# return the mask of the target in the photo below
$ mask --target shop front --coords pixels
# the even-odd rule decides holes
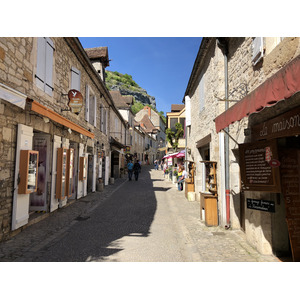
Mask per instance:
[[[240,161],[242,184],[245,196],[246,216],[250,222],[254,211],[261,211],[261,217],[265,217],[270,223],[266,231],[273,253],[280,257],[290,257],[295,261],[300,261],[300,106],[297,106],[284,113],[277,115],[277,112],[285,107],[282,102],[280,105],[265,111],[264,115],[275,115],[277,116],[268,119],[251,127],[251,143],[241,144],[239,148],[240,152]],[[294,104],[300,101],[300,96],[294,95]]]
[[[300,66],[300,57],[298,56],[237,103],[215,119],[216,131],[218,133],[231,124],[235,125],[244,118],[248,128],[244,129],[244,142],[238,144],[238,150],[234,139],[234,148],[230,149],[239,163],[241,179],[240,186],[240,194],[230,195],[236,201],[239,196],[241,211],[241,223],[246,235],[248,242],[263,254],[274,254],[284,260],[300,261],[300,178],[299,174],[300,166]],[[232,209],[238,209],[233,204]],[[232,139],[232,130],[229,135]]]
[[[77,199],[87,194],[87,186],[86,182],[88,178],[84,176],[80,177],[81,172],[85,172],[83,161],[85,161],[87,148],[85,144],[92,143],[93,134],[81,127],[35,101],[30,100],[26,102],[29,104],[30,118],[26,125],[18,123],[16,127],[16,138],[17,136],[16,148],[14,186],[12,209],[12,224],[11,229],[15,230],[25,225],[40,212],[49,213],[66,205],[69,199]]]

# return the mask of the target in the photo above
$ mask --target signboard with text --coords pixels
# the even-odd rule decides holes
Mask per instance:
[[[68,92],[69,103],[68,104],[71,110],[71,112],[76,113],[74,114],[79,114],[82,108],[83,104],[83,99],[82,94],[78,91],[73,89]]]
[[[274,118],[260,124],[253,126],[251,134],[252,140],[272,139],[282,137],[296,135],[300,135],[300,106],[293,109]]]
[[[240,163],[242,186],[243,190],[262,191],[267,191],[276,193],[281,191],[280,180],[279,164],[275,164],[269,163],[278,159],[277,149],[277,145],[276,140],[270,140],[272,141],[267,141],[243,144],[239,145],[240,157]]]

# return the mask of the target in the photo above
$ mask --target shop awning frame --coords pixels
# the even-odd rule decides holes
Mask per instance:
[[[300,55],[293,60],[249,94],[237,103],[229,108],[228,110],[221,114],[214,120],[217,133],[231,124],[244,118],[253,113],[259,112],[266,107],[274,106],[279,101],[288,99],[296,93],[300,91]]]
[[[56,122],[62,125],[88,137],[92,139],[94,139],[95,135],[91,132],[71,121],[50,109],[44,106],[38,102],[34,100],[27,98],[27,103],[31,104],[30,105],[30,110],[35,112]]]

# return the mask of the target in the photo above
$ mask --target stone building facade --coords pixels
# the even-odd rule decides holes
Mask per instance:
[[[72,199],[76,200],[96,190],[96,179],[100,177],[104,179],[110,177],[110,145],[108,136],[109,108],[114,105],[111,97],[99,75],[93,67],[86,53],[77,38],[36,38],[24,37],[20,38],[6,37],[0,39],[0,184],[0,240],[4,240],[19,232],[25,227],[37,216],[38,212],[44,212],[44,216],[67,204]],[[35,161],[34,173],[38,179],[35,193],[32,189],[20,194],[19,185],[23,178],[19,171],[20,166],[23,162],[23,153],[30,153],[31,149],[39,152],[39,161]],[[74,111],[69,102],[70,98],[69,91],[74,89],[82,94],[82,106],[80,111]],[[66,167],[65,160],[67,153],[71,153],[73,148],[73,161],[69,183],[68,196],[65,191],[66,185]],[[63,188],[59,190],[57,182],[61,181]],[[62,171],[60,171],[60,159],[62,159]]]
[[[203,38],[193,68],[185,94],[187,126],[187,159],[192,161],[196,164],[195,183],[196,198],[202,206],[203,195],[207,192],[207,171],[205,161],[216,162],[217,170],[217,204],[218,224],[227,228],[244,230],[248,241],[263,254],[291,255],[291,249],[286,221],[284,195],[275,191],[265,191],[265,186],[259,189],[245,190],[242,179],[241,169],[245,164],[240,155],[240,146],[250,142],[259,145],[252,133],[254,127],[287,111],[292,110],[300,104],[295,77],[298,71],[300,49],[299,38],[250,38]],[[264,202],[275,208],[275,212],[264,211],[262,207],[254,209],[249,206],[253,199],[259,203]],[[285,136],[280,140],[276,140],[277,144],[290,142],[291,136]],[[285,96],[280,93],[283,89],[293,91]],[[241,111],[247,111],[243,116]],[[289,81],[294,82],[288,86]],[[252,105],[256,105],[253,111]]]

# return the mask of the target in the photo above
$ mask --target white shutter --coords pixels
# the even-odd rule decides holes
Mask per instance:
[[[95,95],[94,97],[94,127],[98,126],[97,125],[97,100]]]
[[[46,59],[45,86],[45,92],[51,96],[52,96],[53,88],[53,81],[52,77],[53,73],[53,52],[54,50],[53,43],[50,38],[46,38]]]
[[[36,79],[36,83],[38,87],[44,90],[45,75],[46,63],[45,59],[46,45],[46,41],[44,37],[38,37],[37,40],[37,62]]]
[[[263,55],[263,38],[261,37],[256,37],[253,39],[252,46],[252,64],[255,65],[262,59]]]
[[[108,130],[108,109],[105,109],[105,126],[104,124],[105,128],[105,134],[107,134]]]
[[[52,152],[53,150],[52,163],[51,183],[51,193],[50,208],[50,212],[54,211],[54,210],[58,209],[59,203],[58,199],[57,199],[55,194],[56,186],[57,165],[57,149],[61,147],[61,137],[54,135],[53,138],[53,147]]]
[[[90,86],[86,85],[86,99],[85,104],[86,108],[85,115],[85,119],[88,123],[89,121],[89,87]]]
[[[101,132],[104,132],[104,108],[102,104],[100,106],[100,115],[101,113],[100,118],[100,122],[101,126],[100,128]]]
[[[96,167],[97,155],[93,155],[93,167],[92,182],[92,192],[95,192],[96,190]]]
[[[76,89],[74,90],[80,91],[80,86],[81,72],[77,69],[74,67],[72,67],[71,70],[71,89]]]
[[[189,96],[185,96],[185,100],[186,114],[186,126],[190,126],[191,124],[191,100]]]

